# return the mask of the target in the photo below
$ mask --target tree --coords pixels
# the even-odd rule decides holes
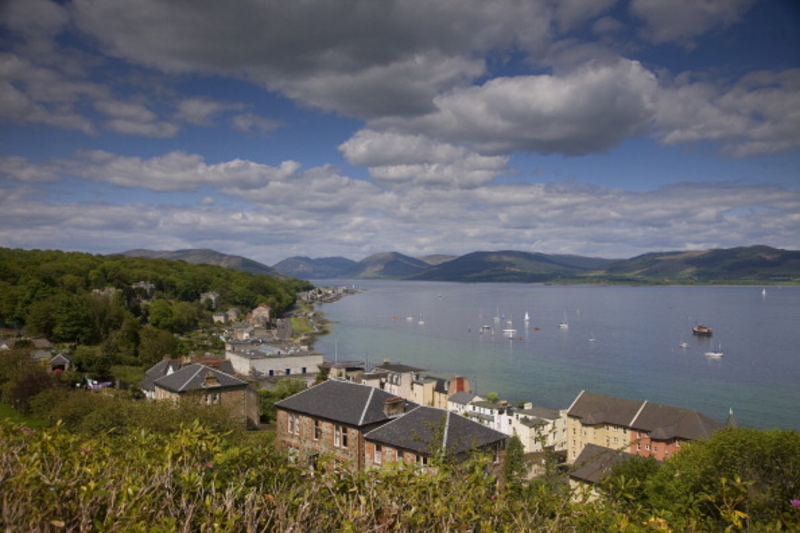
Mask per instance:
[[[166,356],[172,357],[178,354],[180,349],[179,343],[172,333],[152,326],[146,326],[140,330],[139,335],[140,339],[139,350],[139,357],[141,362],[146,365],[151,365],[156,363]]]
[[[510,485],[518,485],[525,481],[528,474],[528,466],[524,454],[524,447],[519,437],[515,434],[510,437],[506,442],[504,466],[504,474],[506,482]]]
[[[789,430],[758,430],[746,428],[725,428],[715,433],[711,439],[690,443],[663,465],[647,484],[647,494],[653,507],[678,514],[694,507],[698,508],[703,517],[713,520],[730,520],[731,513],[742,512],[752,521],[773,523],[786,519],[787,513],[795,512],[795,520],[799,519],[796,509],[790,508],[790,500],[797,499],[800,492],[800,433]]]

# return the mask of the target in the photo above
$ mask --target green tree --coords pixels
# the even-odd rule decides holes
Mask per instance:
[[[304,390],[307,388],[306,384],[301,380],[290,378],[286,379],[280,379],[273,390],[259,389],[261,421],[267,423],[274,422],[276,418],[276,410],[274,405],[281,400]]]
[[[510,437],[506,442],[504,466],[504,475],[506,482],[510,485],[517,485],[521,484],[526,480],[528,473],[528,465],[525,459],[524,445],[516,434]]]
[[[172,333],[152,326],[146,326],[140,330],[139,335],[140,339],[139,350],[139,357],[142,364],[149,365],[155,364],[166,356],[171,357],[178,355],[180,348],[179,342]]]
[[[797,513],[797,509],[790,508],[790,500],[797,499],[800,492],[800,433],[788,430],[760,430],[745,428],[726,428],[715,433],[710,439],[692,442],[663,464],[647,485],[647,494],[653,507],[679,515],[693,508],[698,509],[701,516],[711,520],[730,520],[731,513],[735,511],[745,514],[751,522],[772,523],[782,520],[786,521],[789,513]]]
[[[165,330],[172,331],[174,326],[174,320],[172,307],[168,301],[163,299],[159,299],[151,302],[149,307],[148,320],[151,325],[157,328]]]

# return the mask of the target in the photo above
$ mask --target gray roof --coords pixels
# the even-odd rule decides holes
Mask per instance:
[[[446,456],[455,455],[503,441],[509,437],[505,434],[446,410],[427,406],[419,406],[406,414],[365,434],[365,439],[398,448],[428,455],[432,454],[432,447],[440,437]]]
[[[577,480],[590,483],[596,483],[608,475],[616,464],[629,460],[634,457],[634,455],[624,452],[591,444],[587,444],[574,462],[574,470],[570,472],[570,477]]]
[[[396,396],[377,388],[348,381],[336,380],[327,380],[306,390],[289,397],[276,403],[275,407],[357,427],[367,426],[387,421],[394,417],[384,414],[384,401],[396,399]],[[406,408],[415,404],[405,401]]]
[[[215,390],[246,387],[248,383],[216,369],[195,363],[186,366],[176,371],[169,375],[156,379],[153,383],[155,387],[159,387],[174,392],[181,393],[193,390]],[[208,376],[214,378],[214,383],[209,385],[207,381]]]
[[[51,360],[47,363],[51,365],[58,364],[62,364],[71,363],[71,359],[67,356],[64,354],[59,353],[51,359],[49,359]]]
[[[473,401],[475,398],[479,398],[479,395],[469,392],[458,392],[451,395],[448,399],[448,401],[462,405],[466,405]]]
[[[612,424],[646,432],[654,439],[665,440],[676,438],[691,440],[710,437],[712,432],[722,428],[724,424],[694,410],[642,401],[629,400],[582,391],[568,411],[567,415],[580,418],[583,425]]]
[[[631,428],[648,432],[651,438],[661,440],[676,438],[691,440],[710,437],[713,432],[724,427],[724,424],[696,411],[688,409],[646,402],[642,409],[630,425]]]
[[[182,365],[182,360],[163,359],[145,371],[145,378],[139,382],[139,387],[144,390],[150,391],[154,390],[154,381],[166,375],[167,375],[169,369],[176,371],[180,369]]]
[[[580,418],[583,425],[612,424],[622,426],[628,426],[642,406],[642,402],[582,391],[568,411],[568,416]]]
[[[535,418],[550,421],[560,418],[560,412],[558,409],[540,406],[534,406],[527,409],[515,409],[515,413],[533,418]]]

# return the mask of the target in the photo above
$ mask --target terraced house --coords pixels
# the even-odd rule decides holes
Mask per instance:
[[[567,411],[568,462],[573,464],[587,444],[624,451],[636,455],[663,460],[680,449],[682,443],[710,437],[713,432],[726,425],[694,410],[654,403],[620,398],[582,391]]]
[[[320,454],[330,455],[334,461],[359,471],[393,461],[412,462],[426,469],[430,459],[437,453],[456,458],[463,456],[470,450],[479,449],[491,454],[498,461],[502,461],[502,453],[507,436],[446,410],[422,406],[378,388],[348,381],[328,380],[276,403],[278,444],[302,462],[315,463]]]

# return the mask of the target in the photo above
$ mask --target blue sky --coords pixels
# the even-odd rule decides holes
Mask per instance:
[[[415,256],[507,249],[618,258],[654,251],[689,250],[762,244],[798,250],[800,225],[800,4],[794,0],[501,0],[373,1],[194,0],[191,4],[170,0],[6,0],[0,3],[0,246],[110,253],[136,248],[160,249],[210,248],[272,264],[291,256],[363,258],[376,252],[395,251]]]

